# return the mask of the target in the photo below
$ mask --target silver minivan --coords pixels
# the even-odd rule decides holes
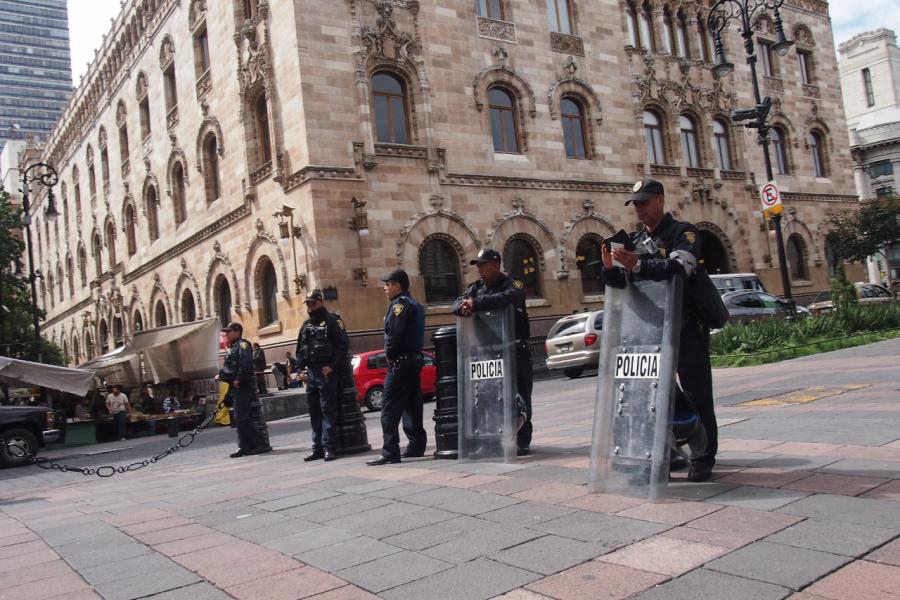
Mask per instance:
[[[579,313],[563,317],[553,325],[548,334],[545,345],[547,355],[546,364],[548,369],[561,369],[565,375],[571,378],[577,378],[587,369],[596,369],[598,364],[603,320],[603,310]]]
[[[766,291],[758,276],[754,273],[729,273],[725,274],[709,274],[710,278],[721,295],[728,292],[741,291],[747,290]]]

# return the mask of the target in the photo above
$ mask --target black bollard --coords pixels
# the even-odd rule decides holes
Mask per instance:
[[[341,366],[341,378],[339,382],[340,398],[338,405],[338,415],[336,427],[337,445],[336,443],[336,454],[350,454],[370,451],[371,447],[367,438],[366,420],[358,404],[357,395],[349,355]]]
[[[439,329],[433,334],[432,338],[435,348],[437,367],[437,376],[434,413],[436,449],[434,457],[440,459],[458,459],[458,411],[456,326],[447,326]]]

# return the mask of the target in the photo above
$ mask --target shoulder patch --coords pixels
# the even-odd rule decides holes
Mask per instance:
[[[667,256],[667,252],[666,248],[660,247],[658,250],[658,251],[663,259],[664,258]]]
[[[392,310],[394,315],[398,316],[403,312],[404,308],[404,304],[398,302],[393,306]]]
[[[343,322],[340,318],[336,320],[337,327],[338,326],[341,330],[345,330],[345,327]]]
[[[696,239],[696,234],[692,231],[689,230],[684,233],[684,235],[688,242],[692,244],[695,243]]]
[[[524,284],[521,280],[517,279],[513,279],[513,286],[518,289],[520,289],[520,290],[524,288]]]
[[[250,348],[250,344],[246,341],[242,341],[239,343],[239,347],[244,350],[248,349]]]

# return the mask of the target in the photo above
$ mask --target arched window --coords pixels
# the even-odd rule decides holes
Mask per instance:
[[[671,11],[667,6],[663,10],[664,37],[663,35],[664,50],[668,54],[675,54],[676,48],[674,20]]]
[[[732,170],[731,153],[728,132],[728,127],[722,120],[716,119],[712,121],[713,137],[713,147],[718,167],[723,170]]]
[[[88,175],[89,193],[92,201],[92,203],[96,196],[96,179],[93,158],[93,151],[89,145],[87,150],[88,156],[88,161],[87,165]]]
[[[111,221],[107,223],[106,230],[106,240],[108,256],[108,262],[111,270],[117,263],[116,257],[115,240],[115,227]]]
[[[550,31],[571,35],[573,31],[570,6],[570,0],[547,0],[547,11]]]
[[[419,271],[424,276],[425,290],[425,302],[431,304],[452,302],[460,294],[460,279],[459,268],[460,260],[456,249],[446,240],[439,238],[430,238],[423,244],[419,258]]]
[[[256,128],[257,144],[257,153],[258,165],[261,166],[271,161],[272,156],[269,127],[269,121],[267,99],[265,92],[261,92],[257,98],[254,107],[254,115]]]
[[[140,311],[135,310],[133,317],[133,328],[135,333],[139,332],[144,330],[143,318]]]
[[[204,138],[202,146],[204,183],[207,203],[212,202],[220,197],[220,180],[218,154],[218,141],[215,134],[211,132]]]
[[[69,291],[70,297],[74,297],[75,291],[74,289],[75,277],[74,261],[70,253],[66,259],[66,267]]]
[[[794,233],[789,236],[786,245],[786,252],[789,269],[792,280],[808,280],[809,276],[806,261],[806,249],[805,244],[802,238],[799,234]]]
[[[126,238],[128,255],[133,256],[136,252],[136,213],[133,205],[129,204],[126,208],[125,215]]]
[[[770,130],[770,138],[773,152],[774,166],[776,174],[788,174],[789,172],[786,148],[786,135],[780,127],[772,127]]]
[[[64,226],[67,233],[68,233],[70,215],[69,214],[68,191],[68,187],[66,182],[62,182],[60,188],[61,186],[61,191],[62,213]]]
[[[113,317],[113,347],[117,348],[124,345],[125,341],[125,330],[123,321],[121,317]]]
[[[584,113],[581,102],[571,96],[565,96],[560,103],[560,111],[563,130],[567,158],[584,159],[588,158]]]
[[[693,118],[682,114],[679,118],[679,126],[682,148],[682,157],[687,167],[700,167],[700,160],[698,150],[696,124]]]
[[[641,8],[639,15],[640,33],[640,43],[642,48],[651,52],[656,52],[652,21],[652,9],[648,3],[644,3]]]
[[[215,309],[220,321],[222,327],[226,326],[231,322],[232,308],[232,297],[229,283],[224,275],[220,275],[216,280],[214,285],[215,295]]]
[[[146,143],[151,134],[151,115],[149,105],[149,93],[145,90],[144,95],[139,98],[139,113],[141,134],[142,140]]]
[[[100,147],[101,173],[104,184],[108,183],[110,179],[109,162],[107,147],[105,144]]]
[[[167,325],[167,316],[165,306],[162,300],[157,300],[154,310],[154,323],[155,327],[163,327]]]
[[[59,300],[62,303],[64,300],[64,290],[65,278],[63,268],[61,263],[57,263],[56,272],[57,270],[57,280]]]
[[[504,16],[502,0],[475,0],[476,14],[480,16],[498,20],[503,20]]]
[[[120,159],[123,165],[128,163],[130,154],[128,145],[129,141],[128,140],[127,123],[123,121],[119,128]]]
[[[177,88],[174,62],[165,69],[163,74],[164,80],[164,89],[167,118],[173,111],[177,109],[178,100],[177,97]]]
[[[102,242],[99,233],[95,232],[92,241],[92,248],[95,265],[95,275],[97,279],[103,274],[102,265]]]
[[[645,110],[643,113],[643,119],[644,139],[648,158],[651,164],[666,164],[666,158],[663,140],[663,135],[662,122],[658,114],[653,111]]]
[[[838,266],[839,262],[836,256],[835,248],[837,240],[835,232],[829,232],[825,238],[825,250],[826,266],[829,278],[833,278],[837,276]]]
[[[249,20],[255,18],[257,15],[257,7],[258,0],[243,0],[243,13],[244,19]]]
[[[494,151],[502,153],[520,153],[520,138],[517,126],[517,111],[513,94],[500,87],[495,87],[488,90],[488,98]]]
[[[190,289],[185,289],[182,294],[181,303],[181,319],[184,323],[196,321],[196,309],[193,295]]]
[[[106,320],[101,320],[99,326],[98,338],[99,350],[101,355],[105,355],[109,350],[109,329]]]
[[[82,287],[87,287],[87,257],[85,248],[83,244],[79,244],[78,253],[78,265],[81,283]]]
[[[384,72],[374,73],[372,80],[372,90],[376,130],[376,138],[378,142],[404,144],[409,144],[409,136],[406,87],[400,79],[391,74]]]
[[[92,336],[91,336],[90,332],[85,332],[85,359],[90,360],[94,357],[96,352]]]
[[[146,212],[149,237],[151,241],[157,240],[159,236],[158,217],[157,209],[158,201],[157,191],[155,185],[151,185],[146,188],[144,203]]]
[[[697,58],[708,64],[710,61],[709,37],[705,26],[706,20],[701,12],[697,14]]]
[[[81,210],[81,199],[79,177],[79,173],[77,167],[73,167],[72,175],[73,195],[74,203],[76,214],[76,221],[80,222]]]
[[[576,249],[576,265],[581,275],[582,291],[584,295],[594,295],[603,293],[604,287],[601,277],[602,264],[601,251],[602,239],[598,236],[589,234],[582,237],[578,242]]]
[[[629,0],[626,5],[627,44],[631,46],[637,48],[641,47],[639,36],[639,31],[637,19],[637,12],[633,3],[631,0]]]
[[[184,167],[180,162],[176,162],[172,171],[172,194],[174,214],[176,224],[180,224],[184,222],[186,218],[186,193]]]
[[[73,336],[72,343],[72,364],[76,366],[82,362],[80,352],[80,348],[77,336]]]
[[[534,247],[527,240],[520,238],[513,238],[507,242],[503,254],[503,261],[509,275],[517,278],[522,281],[524,285],[523,290],[527,298],[539,297],[541,292],[540,287],[540,277],[538,256]]]
[[[678,56],[686,58],[690,58],[690,52],[688,28],[687,21],[684,13],[679,10],[677,14],[676,31],[676,51]]]
[[[49,299],[49,304],[51,308],[55,306],[54,285],[55,279],[53,274],[51,271],[47,276],[47,288],[48,288],[46,292],[42,290],[42,296],[48,292],[47,296]]]
[[[261,258],[257,268],[257,281],[260,304],[259,320],[261,328],[274,323],[278,320],[277,304],[278,302],[277,281],[275,269],[271,261],[266,257]]]
[[[824,139],[821,133],[817,131],[811,131],[807,137],[807,141],[813,161],[814,173],[816,177],[826,177],[827,173],[824,149]]]

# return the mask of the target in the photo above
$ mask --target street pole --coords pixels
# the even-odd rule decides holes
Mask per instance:
[[[746,62],[750,66],[752,86],[756,105],[755,109],[736,111],[731,116],[732,121],[754,118],[746,127],[757,129],[757,141],[762,146],[767,182],[773,181],[774,177],[769,147],[769,135],[768,114],[770,106],[770,99],[761,97],[756,66],[758,59],[754,46],[751,18],[758,11],[773,10],[774,14],[777,40],[773,48],[780,56],[785,55],[793,43],[787,40],[785,36],[779,10],[785,0],[719,0],[711,7],[707,20],[707,25],[714,38],[715,56],[714,74],[720,77],[731,71],[734,66],[725,59],[721,33],[730,19],[739,20],[746,54]],[[771,216],[775,230],[778,259],[784,298],[792,302],[792,297],[781,226],[781,214],[777,213]]]

